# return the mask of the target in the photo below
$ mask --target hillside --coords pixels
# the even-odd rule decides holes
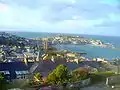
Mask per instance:
[[[18,37],[18,36],[7,33],[3,32],[0,32],[0,45],[7,45],[12,46],[10,45],[17,46],[21,46],[26,44],[27,40],[26,39],[22,37]]]

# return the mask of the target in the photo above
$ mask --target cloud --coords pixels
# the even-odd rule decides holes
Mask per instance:
[[[119,2],[115,1],[116,0],[49,0],[49,3],[48,0],[1,0],[3,1],[0,0],[0,27],[5,28],[23,28],[30,28],[38,30],[46,31],[59,32],[55,30],[59,30],[61,32],[68,32],[68,30],[72,33],[83,33],[87,32],[88,34],[92,32],[90,31],[94,31],[96,33],[101,33],[100,28],[105,29],[102,32],[106,33],[108,28],[109,30],[116,29],[120,26],[116,23],[119,23],[120,21],[120,15]],[[111,4],[113,3],[114,5]]]
[[[6,4],[0,3],[0,12],[4,12],[8,10],[8,6]]]
[[[118,14],[117,14],[112,13],[108,15],[109,19],[114,22],[120,21],[120,13]]]
[[[58,0],[53,3],[56,3],[57,1],[58,5],[59,6],[54,6],[59,8],[61,8],[59,7],[64,8],[60,11],[58,10],[56,11],[55,12],[52,6],[48,7],[50,6],[44,6],[44,5],[39,8],[35,9],[32,9],[25,6],[24,5],[20,7],[21,6],[16,5],[12,5],[10,8],[10,6],[8,7],[9,9],[10,10],[5,13],[3,13],[2,17],[0,17],[3,22],[4,20],[4,24],[2,21],[1,24],[1,25],[5,26],[5,25],[9,27],[9,26],[18,27],[34,27],[39,28],[40,26],[40,28],[44,26],[48,25],[48,27],[53,27],[53,29],[56,25],[60,27],[61,25],[61,27],[65,27],[65,28],[70,26],[71,28],[71,26],[75,28],[76,27],[87,27],[93,25],[93,22],[89,22],[93,20],[87,20],[83,18],[85,17],[80,18],[78,11],[73,8],[69,6],[67,6],[63,4],[63,6],[61,7],[61,3],[65,3],[69,4],[71,2],[76,2],[74,1],[69,1],[71,0],[62,1]],[[78,20],[72,20],[76,18]],[[94,25],[96,23],[95,21]],[[67,7],[64,7],[65,6]]]
[[[118,0],[102,0],[101,2],[105,4],[107,4],[113,6],[119,6],[120,5],[120,1]]]

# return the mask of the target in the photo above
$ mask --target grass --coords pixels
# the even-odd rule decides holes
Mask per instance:
[[[91,84],[95,84],[101,82],[105,82],[107,77],[114,76],[116,74],[112,72],[97,72],[95,73],[91,73],[90,76],[91,80]]]

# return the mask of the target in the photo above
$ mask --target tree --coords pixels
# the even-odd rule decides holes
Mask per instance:
[[[60,66],[56,66],[58,67],[52,71],[54,72],[51,72],[48,76],[47,81],[52,84],[59,84],[57,85],[65,83],[69,80],[69,73],[68,68],[64,65],[58,65]]]
[[[49,74],[47,78],[47,82],[53,85],[56,85],[58,81],[57,82],[57,78],[54,72],[53,72]]]
[[[88,78],[89,77],[89,73],[87,69],[85,68],[80,68],[78,69],[73,71],[72,74],[72,80],[73,82],[83,80]]]
[[[55,70],[55,74],[61,84],[62,83],[64,82],[69,79],[68,78],[69,75],[67,66],[63,65],[59,65]]]
[[[0,73],[0,90],[7,90],[7,82],[3,73]]]

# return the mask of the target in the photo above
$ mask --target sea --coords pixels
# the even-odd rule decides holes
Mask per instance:
[[[61,50],[61,49],[64,50],[69,50],[75,52],[83,52],[87,53],[86,56],[88,58],[106,58],[108,60],[112,60],[116,58],[120,58],[120,49],[119,50],[115,49],[117,50],[110,48],[103,48],[95,46],[85,45],[58,45],[54,46],[56,47]],[[120,37],[111,36],[107,36],[91,35],[75,34],[67,34],[65,35],[80,36],[88,38],[100,40],[106,43],[110,43],[114,45],[115,47],[120,48],[120,41]],[[57,35],[60,33],[47,33],[31,32],[8,32],[22,37],[29,38],[39,38],[48,37],[52,37]]]

